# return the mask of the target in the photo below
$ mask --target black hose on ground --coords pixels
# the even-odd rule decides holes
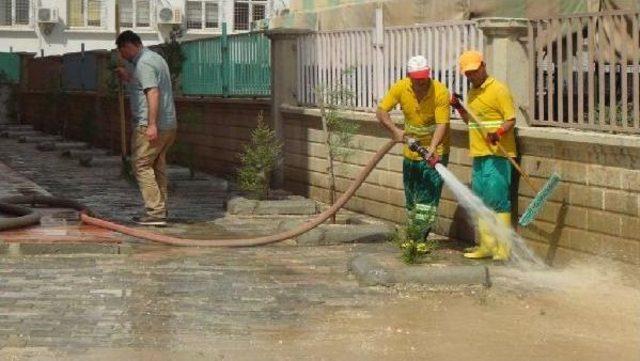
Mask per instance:
[[[14,229],[39,224],[41,217],[40,213],[30,208],[13,204],[5,203],[0,202],[0,213],[8,214],[17,217],[5,218],[0,218],[0,231]]]
[[[11,218],[0,218],[0,231],[19,228],[39,224],[41,217],[41,213],[23,205],[30,205],[31,207],[40,206],[45,206],[59,208],[68,208],[76,210],[80,212],[90,212],[85,206],[78,202],[72,200],[55,197],[36,195],[30,196],[13,196],[0,199],[0,212],[18,216]]]

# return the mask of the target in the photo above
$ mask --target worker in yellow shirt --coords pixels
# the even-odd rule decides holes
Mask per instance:
[[[430,69],[425,58],[421,56],[414,56],[407,62],[408,76],[395,83],[380,102],[377,111],[377,119],[391,134],[392,138],[400,142],[404,140],[405,135],[418,140],[422,146],[426,146],[428,151],[424,158],[419,154],[409,149],[408,144],[403,147],[403,183],[405,191],[405,207],[413,217],[413,224],[422,228],[422,239],[415,239],[419,242],[425,240],[436,220],[437,210],[443,185],[443,181],[437,171],[423,160],[438,158],[440,162],[446,165],[448,161],[449,147],[449,128],[450,114],[449,93],[445,86],[436,80],[430,78]],[[391,119],[389,112],[399,104],[404,116],[404,131],[397,127]]]
[[[467,107],[477,118],[474,122],[455,96],[451,98],[451,104],[460,114],[469,127],[469,135],[470,155],[473,159],[472,170],[472,189],[496,214],[498,221],[511,226],[511,189],[513,169],[508,157],[516,157],[516,144],[514,131],[515,121],[515,109],[511,93],[507,86],[487,74],[486,65],[480,52],[474,51],[465,51],[459,58],[460,71],[468,78],[472,86],[467,95]],[[490,226],[481,220],[478,220],[477,237],[478,246],[463,255],[468,258],[487,258],[491,257],[495,260],[508,260],[510,251],[507,243],[496,240],[491,231]],[[499,150],[498,143],[504,148],[506,154]]]

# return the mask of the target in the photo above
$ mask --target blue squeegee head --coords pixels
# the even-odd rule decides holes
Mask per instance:
[[[543,207],[546,201],[551,195],[557,186],[559,186],[560,176],[554,172],[542,189],[538,193],[531,202],[525,211],[520,218],[518,222],[520,226],[526,226],[530,224],[535,218],[539,212]]]

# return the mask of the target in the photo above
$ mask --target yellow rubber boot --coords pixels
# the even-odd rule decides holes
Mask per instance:
[[[464,248],[464,252],[467,253],[471,253],[477,251],[479,249],[479,245],[477,245],[473,246]]]
[[[498,240],[496,244],[495,248],[493,252],[493,260],[500,261],[504,261],[508,260],[510,256],[511,244],[511,240]],[[511,227],[511,213],[498,213],[497,215],[498,221],[506,225],[506,226]]]
[[[495,237],[491,234],[490,229],[490,225],[486,222],[479,218],[478,223],[477,235],[479,242],[478,247],[472,252],[464,253],[465,258],[475,259],[479,259],[493,257],[496,246],[496,242]]]

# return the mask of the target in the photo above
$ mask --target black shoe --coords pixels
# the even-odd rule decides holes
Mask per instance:
[[[140,225],[151,226],[166,226],[167,222],[166,218],[159,218],[146,215],[144,216],[136,216],[132,218],[133,222],[134,222]]]

